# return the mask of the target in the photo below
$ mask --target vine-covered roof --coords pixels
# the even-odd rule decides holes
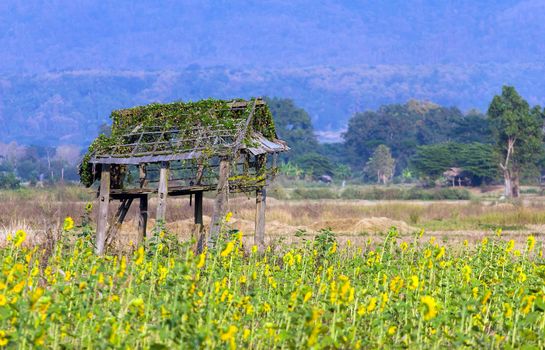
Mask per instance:
[[[271,112],[263,100],[257,98],[248,101],[242,100],[233,100],[229,101],[208,99],[195,102],[178,102],[166,104],[153,104],[115,111],[111,113],[112,125],[111,136],[100,135],[91,145],[82,162],[80,176],[83,183],[89,186],[94,181],[93,164],[134,164],[202,158],[217,155],[226,155],[243,149],[253,154],[282,152],[288,149],[285,142],[278,140]]]

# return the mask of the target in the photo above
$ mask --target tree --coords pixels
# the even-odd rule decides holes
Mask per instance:
[[[390,150],[387,146],[383,145],[379,145],[375,150],[370,158],[366,164],[365,169],[366,173],[371,176],[376,175],[378,184],[381,182],[386,185],[388,181],[392,178],[394,173],[395,161],[391,154]]]
[[[455,120],[451,135],[449,135],[452,141],[460,143],[469,143],[476,142],[490,144],[488,143],[493,143],[489,121],[485,115],[476,110],[470,110],[463,118]]]
[[[349,179],[352,175],[351,169],[348,165],[344,164],[339,164],[334,170],[334,177],[341,180],[345,180]]]
[[[428,182],[432,182],[442,176],[443,172],[452,167],[456,167],[457,165],[453,155],[459,152],[459,144],[455,144],[442,143],[442,144],[418,146],[415,154],[411,159],[411,166],[419,178],[427,181]]]
[[[306,175],[317,177],[324,175],[333,175],[334,167],[329,159],[319,154],[314,152],[310,152],[303,155],[297,158],[294,162],[300,166],[304,170]]]
[[[487,113],[491,126],[494,139],[496,144],[495,149],[501,158],[499,165],[503,173],[505,188],[504,193],[506,197],[518,197],[520,192],[519,185],[521,171],[527,167],[536,163],[542,155],[543,127],[543,112],[539,106],[530,109],[529,105],[517,92],[513,86],[503,86],[501,95],[494,96]]]
[[[453,130],[456,126],[456,122],[465,116],[456,108],[447,108],[426,102],[412,100],[403,105],[395,104],[382,106],[376,111],[368,111],[361,113],[356,113],[349,121],[347,130],[343,136],[350,163],[355,166],[359,166],[362,162],[366,162],[375,148],[381,144],[388,146],[391,150],[393,156],[396,160],[396,165],[399,171],[407,167],[409,160],[419,145],[430,144],[450,141]]]
[[[304,170],[295,164],[291,162],[287,161],[289,162],[283,162],[279,165],[279,169],[280,173],[290,178],[299,178],[304,174]]]
[[[310,116],[304,109],[297,107],[291,99],[271,98],[264,98],[272,113],[278,135],[281,139],[286,141],[291,149],[290,151],[281,155],[283,161],[293,160],[308,153],[316,152],[319,147]]]
[[[431,182],[441,177],[445,171],[451,168],[461,168],[465,174],[469,177],[473,185],[478,185],[496,178],[497,172],[497,162],[491,145],[476,142],[467,144],[449,142],[440,144],[419,146],[411,160],[411,166],[420,178]]]
[[[0,188],[3,189],[14,189],[19,188],[20,184],[20,182],[17,178],[13,172],[0,172]]]

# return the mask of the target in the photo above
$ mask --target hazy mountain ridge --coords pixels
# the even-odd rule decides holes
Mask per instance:
[[[64,72],[30,75],[18,75],[6,76],[0,81],[0,121],[4,126],[0,131],[0,139],[5,142],[16,140],[22,143],[48,144],[53,145],[65,143],[85,144],[94,138],[100,124],[109,122],[110,110],[155,102],[168,102],[178,100],[195,100],[208,97],[223,98],[262,96],[276,96],[293,98],[297,104],[309,112],[317,129],[323,131],[339,130],[345,126],[348,119],[354,112],[377,108],[382,104],[404,102],[410,99],[430,100],[445,106],[456,106],[464,110],[475,108],[485,110],[493,95],[499,92],[502,84],[514,84],[531,104],[543,103],[543,97],[534,92],[545,91],[545,82],[541,78],[545,72],[545,64],[457,65],[414,66],[402,65],[358,66],[341,68],[317,67],[298,69],[259,70],[192,66],[180,71],[147,72],[143,71],[103,71],[97,70]]]

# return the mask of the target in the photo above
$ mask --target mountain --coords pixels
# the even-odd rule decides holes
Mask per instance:
[[[428,100],[447,106],[485,109],[492,96],[500,91],[502,84],[513,84],[532,103],[543,103],[545,96],[542,80],[545,70],[545,43],[538,39],[545,36],[545,4],[542,0],[470,1],[378,0],[362,1],[304,0],[298,1],[184,0],[156,1],[132,0],[102,1],[82,0],[5,0],[0,3],[0,127],[0,141],[49,144],[70,143],[84,144],[93,138],[99,125],[107,121],[110,110],[155,101],[192,100],[208,97],[230,98],[266,95],[292,98],[311,114],[318,130],[324,132],[341,130],[352,113],[388,103],[404,102],[412,98]]]

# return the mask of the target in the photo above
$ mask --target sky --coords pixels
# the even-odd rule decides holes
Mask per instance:
[[[209,1],[75,0],[3,0],[0,6],[1,71],[8,73],[31,73],[72,69],[152,70],[179,69],[192,64],[205,65],[225,65],[230,67],[299,68],[325,65],[337,67],[365,64],[468,64],[492,62],[543,62],[545,55],[545,42],[541,39],[545,33],[545,1],[465,1],[323,1],[311,0],[289,1],[282,0],[266,1]]]

